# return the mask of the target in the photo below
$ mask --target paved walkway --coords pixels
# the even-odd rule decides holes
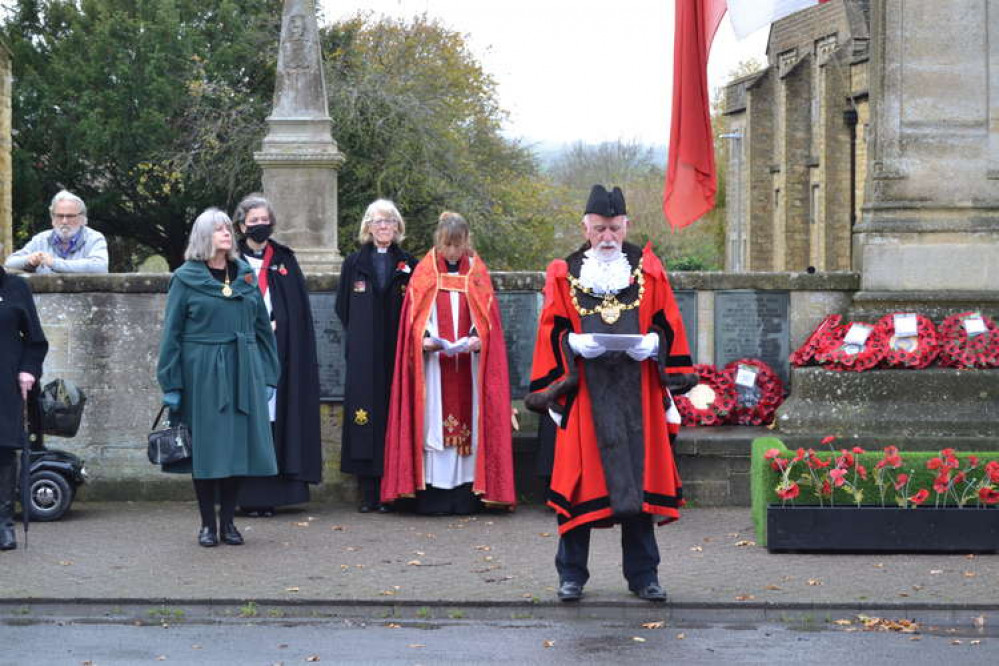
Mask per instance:
[[[61,522],[32,524],[29,549],[0,553],[0,605],[10,608],[20,604],[88,604],[237,605],[248,601],[285,607],[457,607],[502,610],[508,615],[520,607],[555,613],[593,613],[648,612],[650,605],[629,594],[620,573],[619,530],[596,530],[591,550],[591,577],[584,600],[571,611],[555,600],[554,554],[557,540],[554,517],[543,507],[523,507],[514,514],[449,517],[360,514],[345,506],[315,506],[305,510],[285,511],[270,519],[237,519],[247,542],[243,547],[200,548],[196,543],[197,513],[194,503],[79,503]],[[815,555],[771,554],[755,544],[748,508],[687,509],[679,522],[657,529],[663,561],[659,575],[671,598],[663,612],[721,611],[758,619],[779,617],[786,612],[823,612],[837,616],[877,610],[902,616],[922,612],[983,615],[999,624],[999,555]]]

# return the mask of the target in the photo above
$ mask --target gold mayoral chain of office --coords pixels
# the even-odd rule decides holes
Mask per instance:
[[[632,277],[638,284],[638,294],[636,299],[627,305],[617,300],[615,293],[608,293],[600,295],[585,287],[580,283],[579,279],[570,274],[568,276],[572,304],[580,316],[584,316],[598,313],[603,321],[609,325],[616,323],[620,317],[622,312],[638,307],[643,297],[645,285],[643,269],[641,260],[632,273]],[[594,308],[584,308],[578,303],[577,294],[580,291],[593,298],[603,299]]]
[[[230,281],[228,267],[228,263],[227,261],[224,271],[225,276],[224,283],[221,289],[223,296],[228,298],[232,296],[233,292],[230,286]]]

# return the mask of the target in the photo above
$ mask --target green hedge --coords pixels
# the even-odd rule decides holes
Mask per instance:
[[[781,479],[781,473],[772,469],[769,461],[764,458],[766,451],[776,448],[782,452],[782,457],[794,456],[794,451],[787,448],[781,440],[775,437],[763,437],[753,440],[750,477],[751,486],[752,515],[758,544],[766,546],[766,509],[768,504],[784,502],[776,495],[776,489]],[[930,496],[923,505],[932,506],[937,503],[937,495],[932,488],[937,472],[926,468],[927,460],[940,456],[938,452],[920,451],[916,452],[900,452],[903,463],[895,472],[909,474],[910,495],[922,488],[929,489]],[[863,505],[880,505],[881,501],[877,486],[874,482],[874,467],[883,457],[883,450],[874,450],[855,456],[856,460],[867,468],[868,476],[866,481],[858,480],[858,487],[863,489]],[[852,449],[844,442],[836,440],[831,445],[835,450],[817,444],[813,447],[822,461],[834,460],[843,448]],[[978,457],[980,470],[989,460],[999,460],[999,451],[981,452],[958,452],[956,456],[963,466],[970,455]],[[819,503],[811,486],[802,486],[800,495],[793,500],[788,500],[787,505],[815,505]],[[835,505],[855,505],[853,495],[840,488],[834,490],[832,501]],[[896,506],[894,488],[888,488],[885,499],[885,506]],[[798,481],[801,475],[806,472],[804,465],[799,462],[790,480]],[[977,506],[977,496],[968,502],[967,506]],[[956,505],[949,496],[947,502],[941,501],[941,505]],[[853,482],[852,470],[847,478]],[[826,474],[831,467],[821,471]]]

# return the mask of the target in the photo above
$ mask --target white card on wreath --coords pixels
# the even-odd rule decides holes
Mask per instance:
[[[758,373],[757,369],[752,366],[741,364],[738,367],[735,379],[735,384],[749,388],[756,386]]]
[[[853,323],[847,333],[843,341],[843,345],[851,345],[864,346],[872,330],[871,326],[859,323]]]
[[[979,313],[974,313],[964,318],[963,322],[966,332],[969,337],[974,337],[986,332],[987,328],[983,319]]]
[[[894,315],[894,328],[896,337],[916,337],[918,334],[918,323],[916,313],[899,313]]]

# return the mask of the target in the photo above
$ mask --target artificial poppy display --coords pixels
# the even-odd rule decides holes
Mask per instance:
[[[830,326],[822,335],[822,341],[814,358],[826,369],[837,371],[853,371],[860,372],[876,367],[882,360],[886,344],[882,337],[884,333],[872,325],[861,322],[853,322],[836,326]]]
[[[929,367],[937,357],[940,351],[938,331],[932,320],[920,314],[899,312],[886,315],[879,320],[875,327],[878,332],[876,342],[883,345],[882,356],[882,366],[889,368],[904,368],[919,369]]]
[[[694,372],[698,374],[699,380],[698,384],[686,394],[674,397],[675,404],[681,416],[683,426],[710,426],[721,425],[725,423],[736,404],[737,396],[732,380],[727,373],[717,370],[713,365],[702,364],[693,366]]]
[[[729,363],[723,371],[729,378],[736,394],[736,402],[728,417],[728,422],[737,425],[767,425],[773,422],[776,410],[784,400],[784,385],[775,371],[760,359],[744,358]]]
[[[949,316],[942,323],[939,329],[940,347],[939,365],[946,367],[963,369],[999,367],[999,329],[991,318],[978,312],[964,312]]]
[[[842,321],[842,316],[837,314],[832,314],[825,317],[811,334],[803,345],[793,352],[790,356],[790,363],[795,366],[800,367],[813,365],[817,365],[816,354],[819,350],[823,342],[828,331],[834,329],[840,325]]]

